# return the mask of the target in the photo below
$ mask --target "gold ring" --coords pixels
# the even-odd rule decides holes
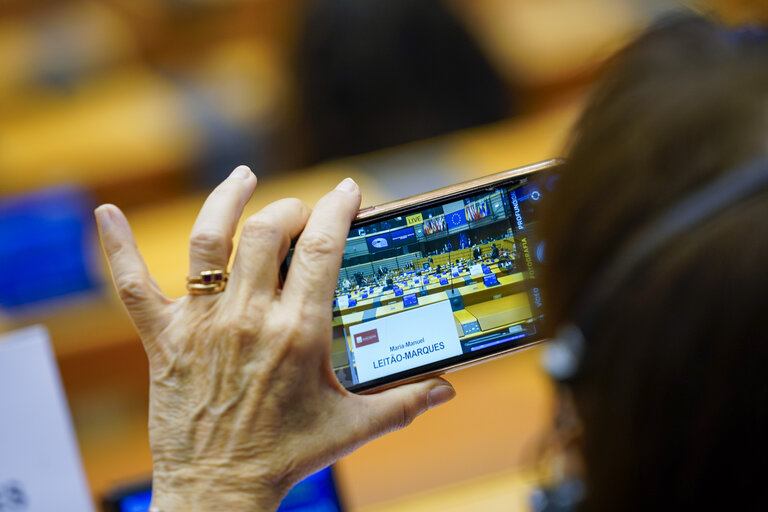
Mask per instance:
[[[229,274],[221,269],[201,271],[198,277],[187,277],[187,282],[186,287],[190,294],[194,295],[213,294],[223,292],[226,287]]]

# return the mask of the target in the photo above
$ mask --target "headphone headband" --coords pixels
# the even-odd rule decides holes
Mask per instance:
[[[545,357],[545,366],[557,380],[571,379],[577,372],[585,339],[598,318],[602,307],[632,273],[673,240],[701,224],[735,203],[768,187],[768,157],[763,156],[717,178],[689,195],[649,223],[630,239],[617,251],[612,263],[595,278],[577,303],[576,312],[571,321],[559,329]]]

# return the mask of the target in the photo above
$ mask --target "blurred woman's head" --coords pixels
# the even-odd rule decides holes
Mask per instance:
[[[585,463],[589,510],[646,510],[653,506],[685,508],[715,501],[745,501],[744,492],[758,492],[763,475],[748,468],[748,461],[765,453],[762,435],[768,423],[768,386],[763,375],[768,356],[764,315],[768,308],[768,188],[736,201],[665,245],[623,279],[608,300],[603,300],[586,338],[578,373],[567,385],[585,430],[580,445]],[[569,323],[583,295],[633,236],[676,204],[710,182],[768,154],[768,47],[756,38],[727,31],[700,19],[675,19],[655,27],[623,52],[594,96],[577,129],[566,168],[551,199],[544,227],[549,256],[548,284],[553,324]]]
[[[514,113],[516,107],[509,89],[489,63],[467,30],[443,0],[312,0],[308,6],[295,57],[295,66],[307,163],[362,153],[439,135],[452,131],[499,120]]]

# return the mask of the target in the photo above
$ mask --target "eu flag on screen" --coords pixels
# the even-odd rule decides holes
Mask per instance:
[[[457,228],[463,225],[466,225],[467,222],[464,210],[463,209],[455,211],[449,214],[445,214],[446,222],[448,229]]]

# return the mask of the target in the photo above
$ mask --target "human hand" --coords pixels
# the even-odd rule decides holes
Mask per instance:
[[[150,444],[153,456],[153,506],[168,512],[220,510],[275,510],[286,492],[300,479],[329,464],[375,437],[406,426],[419,414],[454,397],[453,387],[442,379],[432,379],[365,396],[348,393],[338,382],[330,365],[331,329],[330,310],[347,234],[360,203],[359,187],[347,178],[318,202],[313,212],[297,199],[285,199],[272,203],[245,221],[226,290],[215,295],[190,295],[174,300],[166,298],[152,279],[137,248],[125,215],[113,205],[102,205],[95,211],[101,239],[118,293],[140,335],[150,363]],[[203,270],[226,269],[232,252],[232,241],[241,212],[256,186],[256,177],[242,165],[214,190],[203,205],[191,234],[189,276],[197,276]],[[294,238],[299,237],[284,284],[280,280],[279,269]]]

